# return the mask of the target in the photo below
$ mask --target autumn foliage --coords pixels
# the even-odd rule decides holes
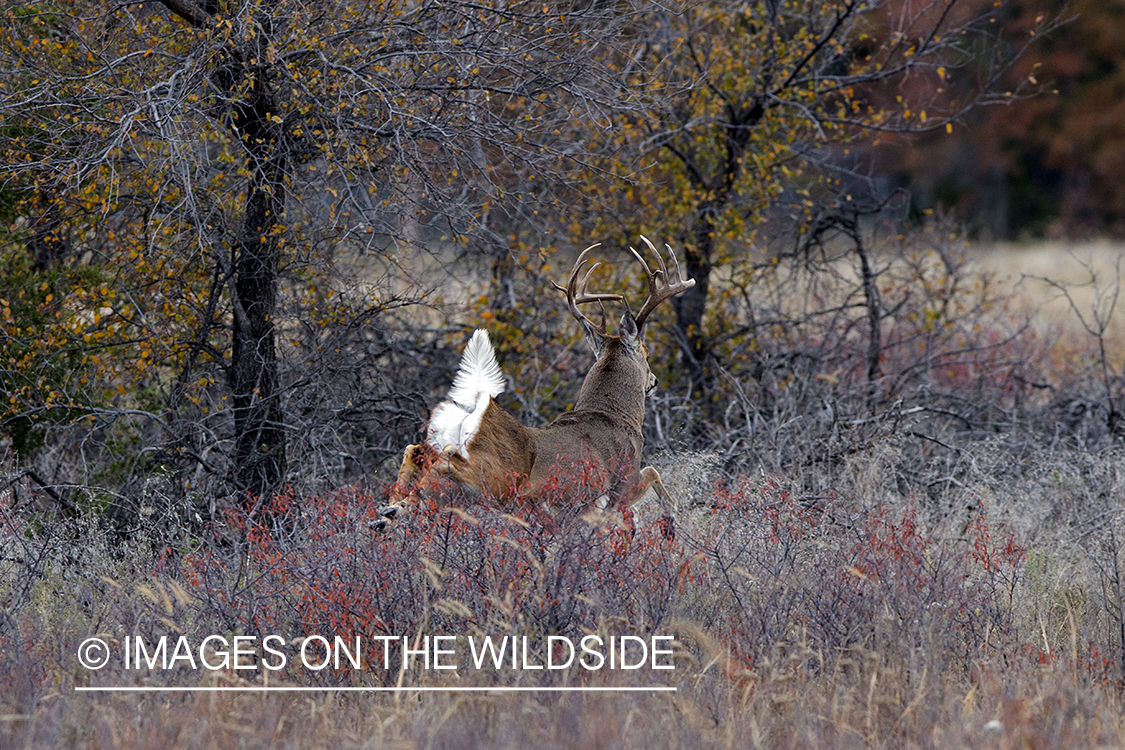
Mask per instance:
[[[1070,631],[1044,628],[1057,618],[1035,598],[1063,596],[1057,584],[1045,584],[1043,565],[979,504],[959,532],[934,522],[915,501],[871,505],[847,490],[810,498],[777,476],[719,482],[684,505],[675,541],[649,520],[594,513],[569,530],[549,532],[523,512],[504,513],[449,486],[394,531],[378,534],[371,529],[382,494],[357,487],[318,495],[278,495],[258,518],[234,508],[190,550],[166,550],[130,574],[119,560],[88,584],[99,592],[96,609],[66,625],[57,621],[59,604],[42,598],[44,586],[73,586],[47,543],[68,533],[64,527],[34,529],[16,524],[10,505],[5,508],[5,549],[39,550],[45,565],[63,576],[55,583],[33,582],[15,611],[20,627],[3,644],[4,707],[15,712],[57,684],[114,684],[135,679],[117,666],[95,674],[74,673],[69,664],[86,627],[96,627],[103,637],[221,634],[307,636],[417,636],[426,633],[528,637],[536,645],[553,636],[673,634],[676,670],[644,677],[644,683],[679,686],[679,701],[695,710],[721,707],[723,725],[734,727],[757,716],[759,699],[776,711],[778,697],[826,707],[836,694],[838,717],[883,742],[901,742],[957,717],[1011,709],[998,672],[1039,675],[1044,691],[1057,673],[1095,700],[1122,680],[1113,630],[1100,628],[1096,608],[1072,602]],[[365,666],[312,671],[291,666],[268,676],[270,685],[415,687],[446,684],[440,672],[383,668],[381,652],[369,651]],[[634,678],[608,672],[473,670],[464,662],[456,685],[624,685]],[[801,725],[830,745],[837,730],[792,704],[760,727],[775,739]],[[1071,738],[1105,736],[1090,727],[1067,729],[1036,716],[1009,719],[1010,731],[1067,732]],[[199,675],[183,670],[146,674],[145,684],[191,684]],[[904,720],[903,713],[918,694],[933,696],[934,708]],[[456,713],[457,725],[476,732],[484,715]],[[220,684],[243,685],[248,673],[213,674]],[[279,528],[267,519],[297,516],[298,527]],[[9,738],[27,736],[19,726],[6,726]]]

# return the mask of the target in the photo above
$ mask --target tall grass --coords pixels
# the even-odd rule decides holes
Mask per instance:
[[[560,532],[529,521],[533,508],[503,513],[484,500],[439,487],[434,502],[389,533],[375,534],[370,525],[383,494],[358,488],[278,499],[292,511],[253,518],[232,510],[190,546],[156,551],[144,544],[122,545],[108,533],[74,520],[47,525],[24,522],[8,501],[3,509],[5,626],[0,665],[0,737],[4,746],[223,747],[619,747],[1098,747],[1122,742],[1120,604],[1114,597],[1119,535],[1113,509],[1079,503],[1074,492],[1120,499],[1120,455],[1115,449],[1086,457],[1084,468],[1063,453],[1011,473],[1033,520],[1004,510],[1001,488],[987,490],[989,452],[965,457],[986,467],[962,489],[973,505],[960,515],[939,513],[895,489],[894,462],[876,460],[896,450],[892,439],[854,458],[836,490],[808,497],[799,477],[696,477],[696,493],[682,499],[676,537],[670,540],[656,523],[596,513]],[[116,660],[100,672],[85,671],[74,661],[79,642],[95,633],[118,645],[124,637],[270,635],[294,639],[314,634],[416,636],[420,634],[527,636],[537,649],[549,635],[674,635],[676,670],[656,672],[473,670],[461,648],[454,673],[366,664],[363,669],[220,671],[125,669]],[[386,695],[75,694],[81,685],[261,685],[398,686]],[[420,694],[414,686],[675,685],[675,694]],[[284,515],[299,520],[281,527],[267,520]]]

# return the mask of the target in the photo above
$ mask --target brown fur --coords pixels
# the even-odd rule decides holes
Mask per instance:
[[[644,397],[649,371],[643,348],[639,355],[632,355],[618,337],[606,337],[605,352],[586,377],[576,406],[543,428],[526,428],[492,399],[483,416],[479,430],[468,445],[469,462],[450,449],[438,457],[420,485],[425,486],[436,476],[447,476],[507,504],[518,494],[531,501],[538,500],[542,486],[562,464],[592,461],[607,477],[623,460],[633,470],[605,489],[612,507],[629,507],[639,500],[649,486],[655,485],[662,502],[668,499],[656,470],[648,467],[643,477],[640,462],[643,445],[641,430],[644,414]],[[404,494],[419,472],[418,446],[407,447],[395,490]],[[413,493],[404,497],[408,504],[418,500]]]
[[[484,413],[478,430],[468,445],[468,462],[450,445],[436,459],[417,487],[424,488],[436,477],[447,476],[464,485],[483,491],[507,508],[516,497],[539,505],[560,470],[590,461],[600,474],[601,491],[612,509],[626,509],[639,501],[650,487],[654,489],[666,514],[672,515],[672,502],[654,467],[641,467],[646,392],[654,380],[647,363],[647,350],[641,342],[645,317],[659,302],[691,286],[695,282],[669,279],[661,260],[661,275],[649,272],[650,296],[637,320],[627,311],[622,319],[620,336],[607,335],[604,324],[596,326],[578,311],[577,304],[621,298],[614,295],[586,295],[587,274],[577,292],[577,276],[586,258],[583,252],[575,266],[566,290],[572,311],[598,357],[584,381],[575,407],[543,428],[527,428],[492,400]],[[380,512],[385,518],[394,519],[408,506],[418,501],[417,489],[411,489],[420,470],[418,452],[424,446],[410,445],[406,450],[389,506]]]

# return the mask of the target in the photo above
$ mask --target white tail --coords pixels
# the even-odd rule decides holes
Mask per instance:
[[[427,442],[439,453],[449,445],[456,446],[457,453],[469,461],[468,446],[478,429],[491,398],[504,392],[505,382],[486,330],[478,329],[474,333],[464,352],[459,369],[447,398],[433,410],[427,433]]]

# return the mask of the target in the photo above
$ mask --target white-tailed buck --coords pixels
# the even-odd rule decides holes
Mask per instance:
[[[655,468],[641,466],[646,393],[655,386],[643,340],[644,325],[651,312],[664,301],[691,288],[695,281],[683,279],[676,258],[669,246],[675,277],[671,276],[660,254],[644,236],[640,237],[659,261],[655,271],[630,247],[647,274],[649,296],[635,317],[623,295],[590,293],[586,290],[597,263],[581,274],[593,245],[580,253],[564,288],[570,311],[582,326],[584,336],[597,358],[583,382],[575,407],[542,428],[525,427],[499,405],[493,398],[504,391],[504,381],[486,331],[476,330],[466,349],[449,395],[431,414],[426,443],[437,454],[429,470],[415,488],[411,486],[420,470],[422,445],[407,446],[390,504],[380,510],[380,528],[402,515],[435,476],[446,476],[484,493],[506,506],[517,498],[529,503],[553,505],[571,499],[559,484],[560,472],[572,467],[593,468],[595,498],[604,499],[606,507],[621,510],[636,504],[650,487],[654,489],[666,514],[671,515],[672,503]],[[624,303],[619,335],[607,334],[604,302]],[[579,308],[593,302],[601,306],[601,322],[596,326]]]

